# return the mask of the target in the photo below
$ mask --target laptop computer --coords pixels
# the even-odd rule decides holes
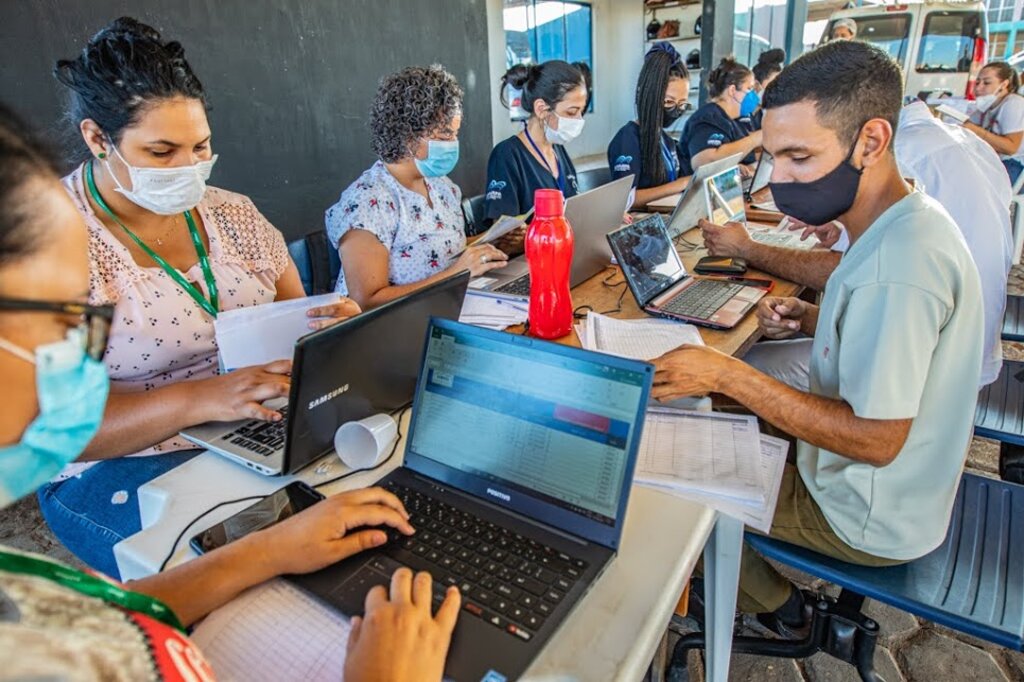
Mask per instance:
[[[701,166],[695,173],[667,222],[668,232],[673,239],[696,226],[700,219],[706,217],[704,195],[704,184],[706,179],[726,169],[737,167],[743,154],[737,154]]]
[[[771,155],[762,150],[752,178],[742,180],[746,199],[748,202],[753,200],[752,195],[758,192],[769,184],[774,165]]]
[[[801,250],[809,250],[819,243],[818,239],[812,236],[805,240],[801,240],[801,232],[791,230],[783,223],[772,225],[748,221],[738,167],[724,171],[709,178],[705,182],[707,186],[705,193],[706,211],[711,222],[722,225],[729,221],[744,224],[752,240],[763,244]]]
[[[375,585],[387,585],[394,570],[403,566],[433,574],[435,608],[449,585],[459,585],[463,605],[445,665],[445,679],[465,681],[518,679],[612,560],[620,542],[654,368],[650,364],[443,320],[431,321],[407,437],[404,465],[377,482],[403,500],[417,533],[409,538],[389,530],[390,543],[309,575],[288,578],[346,615],[362,614],[366,593]]]
[[[285,418],[278,422],[255,420],[207,423],[181,431],[180,435],[191,442],[268,476],[294,473],[332,450],[335,432],[341,424],[379,413],[393,412],[408,403],[413,396],[422,350],[422,337],[431,316],[458,319],[470,274],[463,272],[344,321],[300,338],[295,344],[290,392],[287,401],[280,399],[265,404],[281,411]]]
[[[609,265],[611,257],[605,238],[607,233],[621,226],[631,197],[633,175],[629,175],[568,199],[565,205],[565,215],[574,232],[574,249],[570,277],[570,287],[575,287]],[[470,288],[475,292],[521,301],[529,300],[529,272],[527,260],[524,255],[511,260],[508,266],[488,273],[471,281]]]
[[[639,307],[650,314],[719,329],[729,329],[737,325],[743,317],[771,288],[751,286],[740,279],[694,277],[688,275],[659,214],[655,214],[631,225],[624,226],[608,235],[608,240]]]

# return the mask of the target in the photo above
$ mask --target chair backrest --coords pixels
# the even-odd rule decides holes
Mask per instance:
[[[605,184],[611,181],[611,170],[606,166],[585,170],[577,173],[577,181],[578,189],[580,193],[586,192]]]
[[[466,232],[467,236],[472,236],[483,233],[486,229],[484,222],[485,218],[484,213],[484,195],[479,195],[463,200],[462,207],[466,223]]]
[[[328,242],[326,233],[321,229],[288,243],[289,252],[298,269],[303,287],[307,295],[317,295],[333,292],[341,269],[340,258],[336,249]]]
[[[964,473],[957,495],[945,541],[934,551],[922,558],[898,566],[875,568],[854,565],[768,537],[747,533],[747,542],[761,554],[862,595],[891,605],[950,628],[1019,651],[1024,649],[1024,523],[1024,486]]]

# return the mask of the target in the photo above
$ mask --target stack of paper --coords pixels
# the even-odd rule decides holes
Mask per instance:
[[[223,369],[227,371],[249,366],[265,364],[279,359],[292,359],[295,342],[302,336],[311,333],[307,312],[310,308],[337,303],[341,297],[337,292],[318,296],[293,299],[255,306],[239,308],[219,313],[214,323],[216,339]]]
[[[510,326],[526,323],[528,314],[528,305],[524,302],[510,300],[468,290],[459,318],[460,322],[497,330],[502,330]]]
[[[474,244],[481,244],[493,242],[510,232],[520,227],[525,225],[533,213],[532,207],[527,213],[519,216],[502,216],[495,220],[490,228],[484,233],[478,237]]]
[[[747,223],[747,230],[754,241],[771,246],[776,246],[799,250],[810,250],[819,244],[818,238],[812,234],[805,240],[801,240],[802,230],[793,230],[789,229],[790,222],[784,220],[777,225],[773,226],[756,223]]]
[[[684,344],[704,345],[699,331],[695,326],[683,323],[653,318],[630,320],[617,319],[591,311],[584,322],[575,327],[583,348],[623,357],[642,360],[652,360]]]
[[[774,513],[788,444],[782,440],[761,436],[755,416],[687,411],[652,407],[647,414],[635,475],[636,483],[665,490],[682,497],[700,502],[764,532],[769,530]]]

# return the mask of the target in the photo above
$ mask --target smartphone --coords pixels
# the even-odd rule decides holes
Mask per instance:
[[[294,515],[324,499],[324,496],[303,482],[297,481],[275,492],[218,524],[198,534],[191,539],[190,546],[200,555],[223,546],[253,532],[267,528]]]
[[[695,272],[699,274],[714,274],[741,275],[745,273],[747,269],[747,263],[742,259],[738,258],[714,256],[707,256],[700,259],[694,268]]]

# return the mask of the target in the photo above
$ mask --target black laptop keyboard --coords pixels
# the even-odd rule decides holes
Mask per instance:
[[[528,296],[530,292],[530,278],[528,274],[517,278],[501,286],[494,289],[495,293],[500,293],[514,295]]]
[[[411,538],[391,531],[393,541],[384,548],[385,555],[373,559],[372,567],[388,576],[403,565],[416,570],[428,570],[434,578],[434,600],[440,603],[448,586],[455,585],[461,590],[463,611],[486,621],[521,641],[529,641],[588,567],[585,562],[487,521],[423,493],[389,482],[383,486],[401,499],[410,515],[410,522],[417,531]]]
[[[742,285],[722,281],[704,280],[696,280],[678,295],[660,307],[664,311],[688,317],[700,319],[708,319],[736,294],[742,289]]]
[[[273,455],[284,447],[287,425],[288,407],[284,406],[278,410],[282,416],[282,420],[275,422],[261,421],[255,420],[248,422],[224,437],[231,443],[243,447],[255,453],[267,456]]]

